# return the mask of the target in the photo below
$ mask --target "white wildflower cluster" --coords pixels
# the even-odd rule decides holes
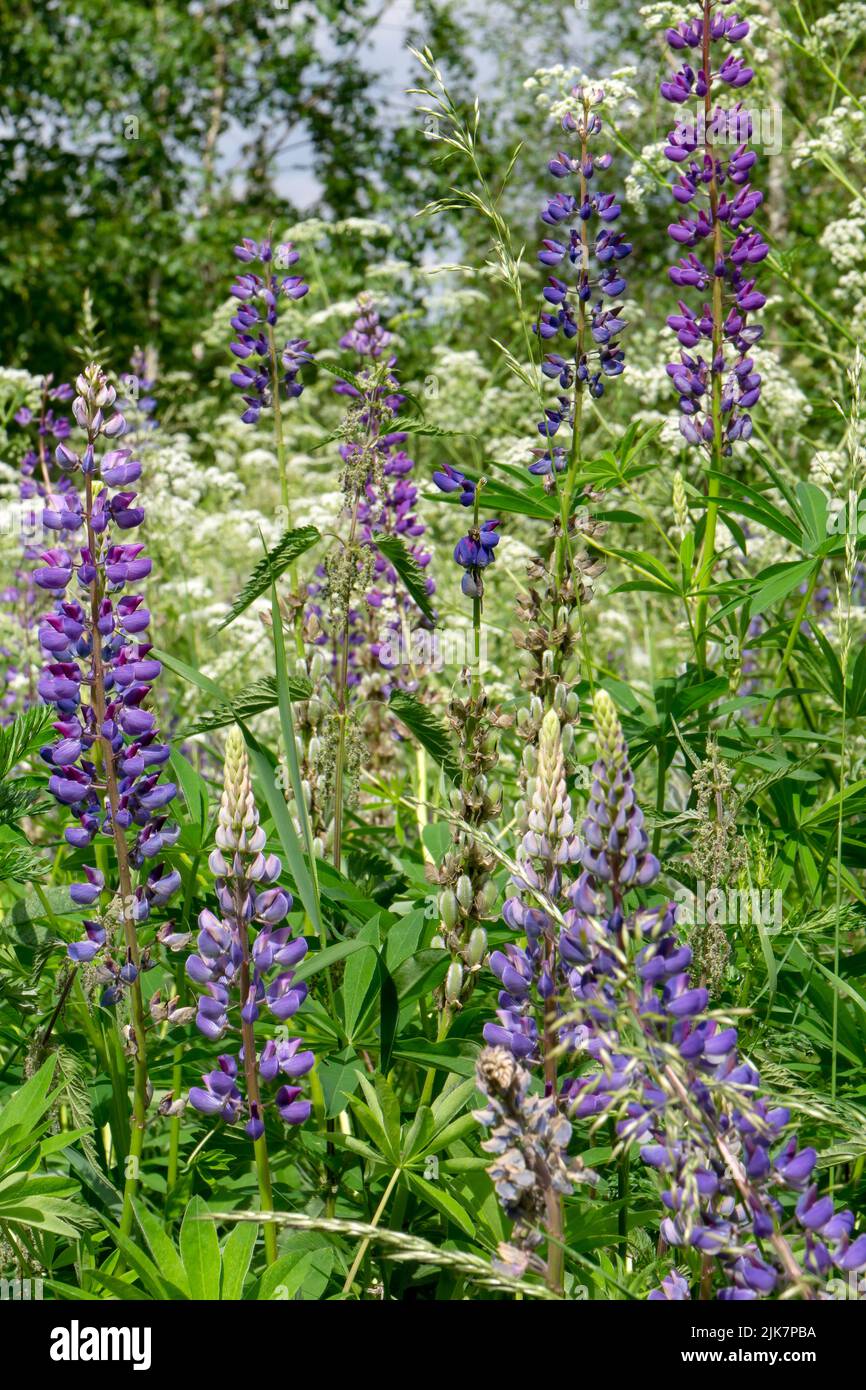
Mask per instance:
[[[574,88],[581,87],[593,95],[594,109],[615,111],[619,120],[626,113],[636,113],[639,109],[638,97],[632,82],[636,75],[636,68],[628,66],[615,70],[601,79],[587,75],[580,65],[567,65],[558,64],[550,68],[540,68],[524,82],[524,88],[534,94],[536,105],[548,113],[552,120],[560,123],[565,115],[582,116],[582,105],[574,94]]]
[[[821,161],[827,158],[859,164],[866,162],[866,111],[863,106],[851,97],[845,96],[830,114],[820,117],[815,124],[815,134],[796,140],[792,152],[792,167],[797,168],[813,160]]]
[[[838,56],[839,52],[849,53],[858,43],[866,39],[866,7],[861,0],[843,0],[830,12],[811,22],[810,33],[803,44],[808,50],[820,56]]]
[[[645,210],[647,199],[658,192],[661,186],[660,179],[667,183],[669,166],[664,155],[666,140],[660,140],[653,143],[644,145],[640,152],[640,158],[632,162],[625,179],[625,199],[630,215],[636,215]]]
[[[866,337],[866,233],[862,205],[855,200],[850,206],[846,217],[827,224],[820,237],[820,244],[827,253],[839,276],[832,292],[833,299],[844,307],[845,314],[856,337]]]

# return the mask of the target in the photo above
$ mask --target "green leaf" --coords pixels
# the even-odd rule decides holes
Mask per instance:
[[[436,618],[427,591],[427,582],[424,572],[409,549],[398,536],[373,537],[373,543],[380,552],[393,566],[402,580],[410,596],[424,615],[432,621]]]
[[[195,1196],[189,1202],[182,1222],[179,1241],[181,1254],[188,1281],[191,1297],[195,1300],[218,1300],[220,1295],[221,1257],[215,1223],[209,1218],[208,1208],[201,1197]]]
[[[49,1057],[39,1070],[22,1086],[8,1100],[0,1114],[0,1137],[8,1137],[13,1130],[19,1129],[23,1135],[30,1135],[50,1105],[49,1094],[55,1067],[55,1057]]]
[[[321,539],[319,531],[313,526],[306,526],[285,533],[277,544],[259,561],[240,594],[233,604],[229,613],[219,625],[218,630],[224,629],[252,604],[258,598],[267,591],[292,563]]]
[[[45,877],[50,866],[39,852],[28,846],[2,845],[0,849],[0,882],[9,882],[27,883]]]
[[[170,757],[171,767],[180,785],[191,821],[198,827],[200,834],[204,831],[207,822],[209,801],[208,788],[205,781],[175,745],[171,750]]]
[[[53,706],[35,705],[33,707],[16,716],[10,724],[0,729],[0,780],[5,779],[15,766],[39,748],[49,734],[57,712]]]
[[[443,769],[450,781],[456,782],[461,774],[456,748],[447,729],[430,709],[409,692],[396,689],[390,693],[389,705],[396,716],[403,722],[420,744]]]
[[[243,1286],[250,1265],[257,1234],[257,1229],[254,1223],[238,1223],[231,1231],[224,1244],[222,1254],[222,1280],[220,1298],[224,1301],[233,1301],[242,1299]]]
[[[204,714],[185,731],[187,737],[225,727],[241,719],[248,719],[277,706],[279,699],[276,680],[269,675],[255,682],[245,690],[231,697],[230,701]],[[313,691],[310,682],[299,676],[288,676],[287,684],[291,701],[300,701],[308,699]]]
[[[749,611],[750,619],[756,617],[784,597],[809,577],[815,563],[812,559],[804,561],[788,562],[771,566],[757,576],[758,588],[752,593],[749,603]]]
[[[472,1239],[475,1235],[475,1227],[465,1210],[441,1184],[435,1184],[426,1180],[416,1173],[406,1170],[404,1176],[409,1186],[416,1195],[420,1197],[449,1219],[466,1235]]]
[[[134,1204],[135,1215],[156,1265],[160,1268],[165,1276],[187,1297],[191,1297],[191,1286],[185,1267],[171,1239],[164,1229],[160,1220],[140,1201]]]

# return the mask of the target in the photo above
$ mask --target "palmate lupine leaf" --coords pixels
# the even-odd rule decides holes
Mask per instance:
[[[291,564],[321,539],[319,531],[313,526],[306,526],[285,533],[277,544],[258,562],[243,589],[234,602],[228,614],[218,626],[218,631],[228,626],[258,598],[268,591],[275,580],[280,577]]]
[[[424,615],[432,622],[436,617],[428,596],[424,573],[414,556],[398,536],[373,537],[373,541],[379,551],[394,568],[403,582],[410,596]]]
[[[229,703],[221,705],[201,716],[186,731],[186,737],[222,728],[241,719],[247,719],[277,706],[279,701],[277,683],[274,677],[267,676],[257,681],[245,690],[232,697]],[[301,701],[309,698],[313,690],[308,680],[295,676],[287,676],[287,687],[291,701]]]
[[[393,690],[389,698],[389,705],[392,711],[406,726],[421,745],[441,767],[452,782],[460,778],[460,767],[456,749],[447,729],[436,717],[431,710],[410,693],[400,690]]]

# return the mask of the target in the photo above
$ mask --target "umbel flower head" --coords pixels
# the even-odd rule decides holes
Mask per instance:
[[[238,273],[230,294],[240,303],[231,321],[236,336],[229,347],[237,362],[230,379],[241,392],[246,407],[240,418],[246,423],[256,424],[263,409],[272,407],[274,392],[283,390],[289,398],[301,396],[303,386],[299,373],[304,364],[313,360],[307,340],[290,339],[278,350],[276,336],[281,300],[297,301],[308,293],[309,287],[300,275],[282,273],[297,264],[300,255],[289,242],[272,246],[270,238],[258,243],[248,237],[233,249],[235,256],[246,266],[258,262],[263,272],[248,270]]]
[[[661,96],[684,111],[668,138],[664,153],[679,169],[671,190],[681,215],[667,229],[682,255],[669,272],[677,288],[701,298],[679,300],[678,311],[667,319],[682,348],[679,359],[666,367],[679,396],[680,429],[687,443],[730,456],[734,442],[751,438],[752,428],[750,410],[760,397],[761,379],[750,354],[764,330],[750,322],[750,315],[765,305],[765,295],[757,288],[754,270],[768,254],[769,247],[750,222],[764,196],[749,183],[756,156],[748,145],[752,132],[751,115],[739,102],[728,108],[714,105],[717,93],[726,87],[740,93],[755,75],[738,54],[724,50],[749,34],[748,22],[705,8],[704,13],[665,32],[673,51],[700,50],[703,64],[696,72],[686,60],[672,79],[661,82]],[[697,108],[686,114],[685,104],[696,98]],[[710,65],[703,63],[703,54],[710,55]]]
[[[180,875],[160,858],[177,840],[178,828],[168,821],[167,810],[177,791],[174,783],[160,779],[170,751],[160,737],[155,714],[149,708],[152,684],[162,671],[146,636],[151,617],[140,594],[131,591],[152,569],[142,543],[128,539],[145,518],[132,487],[141,475],[141,465],[130,450],[112,445],[125,432],[125,419],[115,407],[116,393],[101,368],[93,363],[78,378],[72,412],[86,439],[80,453],[65,439],[56,444],[55,459],[60,468],[84,487],[79,526],[83,533],[80,549],[59,545],[43,552],[32,578],[53,599],[53,607],[40,620],[39,638],[46,660],[38,685],[41,699],[57,708],[56,739],[40,751],[51,770],[49,789],[60,803],[72,810],[77,822],[64,831],[67,842],[76,849],[87,848],[98,835],[113,839],[120,857],[142,876],[123,912],[142,923],[154,907],[163,907],[180,884]],[[115,890],[98,868],[85,867],[85,881],[71,886],[72,901],[91,908]],[[90,961],[107,938],[103,924],[86,922],[87,938],[68,949],[76,961]],[[111,1004],[136,973],[130,960],[122,967],[105,962],[114,977],[102,999]]]
[[[272,1101],[281,1118],[292,1125],[306,1120],[311,1107],[296,1083],[314,1066],[314,1053],[303,1049],[300,1038],[268,1039],[258,1052],[254,1024],[266,1014],[282,1025],[297,1012],[307,995],[307,985],[294,979],[294,969],[307,952],[304,937],[293,937],[290,925],[281,925],[292,908],[292,896],[277,885],[282,863],[276,855],[266,853],[266,839],[253,795],[245,746],[239,730],[233,727],[226,744],[223,788],[216,832],[216,846],[208,861],[216,880],[218,915],[207,908],[200,913],[196,952],[187,959],[187,975],[201,990],[195,1024],[209,1041],[219,1040],[232,1031],[240,1035],[241,1048],[237,1057],[223,1053],[217,1060],[217,1069],[203,1076],[204,1086],[190,1089],[189,1102],[200,1112],[234,1122],[245,1107],[247,1134],[256,1141],[264,1131],[261,1085],[285,1076]],[[245,1079],[246,1103],[237,1084],[241,1075]]]

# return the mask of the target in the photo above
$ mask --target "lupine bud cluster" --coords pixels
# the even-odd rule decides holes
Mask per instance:
[[[567,913],[569,886],[562,873],[579,862],[581,848],[575,832],[565,775],[562,728],[558,714],[554,708],[543,717],[537,747],[528,744],[524,755],[535,767],[526,784],[527,802],[519,811],[526,828],[518,853],[519,870],[511,882],[517,893],[506,900],[502,913],[507,926],[525,937],[525,947],[509,942],[490,956],[490,965],[500,982],[498,1022],[484,1025],[483,1036],[488,1045],[507,1048],[517,1058],[534,1064],[544,1060],[548,1082],[555,1081],[556,1066],[551,1053],[569,1039],[556,1029],[568,964],[562,954],[556,918],[547,908],[548,903]]]
[[[290,925],[281,925],[292,908],[292,897],[276,883],[282,870],[278,856],[265,853],[266,842],[252,790],[246,751],[240,731],[233,727],[226,744],[223,788],[216,832],[216,846],[208,861],[215,878],[219,915],[206,908],[200,913],[196,952],[187,960],[187,975],[201,990],[195,1024],[208,1040],[216,1042],[232,1030],[241,1036],[239,1055],[221,1054],[216,1069],[203,1076],[203,1086],[191,1088],[188,1099],[195,1109],[232,1123],[246,1112],[246,1133],[255,1141],[265,1133],[261,1083],[271,1083],[282,1074],[288,1080],[275,1092],[274,1106],[285,1123],[298,1124],[307,1119],[311,1108],[296,1083],[313,1068],[315,1058],[296,1037],[267,1040],[258,1052],[254,1026],[264,1012],[282,1025],[297,1012],[307,995],[307,985],[294,979],[294,970],[308,949],[303,937],[293,938]],[[245,1080],[245,1099],[238,1084],[242,1075]]]
[[[462,699],[455,696],[448,706],[448,721],[458,740],[463,774],[460,785],[451,790],[451,809],[460,822],[453,827],[452,842],[439,867],[430,871],[440,887],[438,902],[440,925],[432,944],[449,950],[453,960],[438,998],[440,1006],[452,1012],[462,1007],[471,995],[487,952],[487,931],[484,924],[494,917],[499,892],[492,876],[496,860],[476,833],[499,817],[502,809],[502,787],[491,775],[498,762],[501,731],[509,726],[512,718],[493,707],[482,687]]]
[[[719,90],[728,87],[739,93],[755,76],[739,55],[723,50],[746,36],[750,26],[738,16],[726,17],[722,8],[731,0],[721,0],[718,10],[705,0],[702,15],[666,31],[666,39],[675,52],[695,51],[695,69],[687,59],[672,79],[661,83],[661,96],[678,106],[697,98],[697,109],[670,133],[664,154],[680,169],[671,191],[683,214],[668,229],[678,248],[688,249],[669,273],[675,286],[707,297],[692,304],[683,299],[668,321],[682,348],[679,359],[666,367],[679,396],[680,429],[687,442],[724,456],[731,455],[734,442],[749,439],[753,430],[749,410],[760,397],[761,379],[750,354],[764,330],[748,321],[750,314],[763,307],[766,298],[756,286],[754,268],[768,255],[768,246],[750,221],[764,198],[749,182],[756,155],[747,145],[752,133],[750,115],[739,103],[728,109],[713,105]]]
[[[145,519],[132,488],[142,469],[128,448],[100,448],[123,435],[126,421],[115,408],[116,393],[100,367],[93,363],[77,380],[72,412],[86,439],[81,453],[63,441],[54,450],[58,466],[82,485],[83,499],[67,489],[61,510],[47,500],[42,524],[82,532],[74,548],[63,543],[43,552],[32,578],[55,602],[40,621],[39,638],[46,660],[37,688],[44,702],[57,706],[56,739],[40,751],[51,770],[49,789],[61,804],[71,809],[77,822],[65,830],[66,841],[77,850],[87,848],[98,835],[113,839],[120,871],[123,915],[140,924],[154,908],[164,906],[181,883],[178,871],[165,864],[160,856],[177,841],[178,828],[168,822],[167,809],[176,792],[175,784],[160,780],[170,749],[160,738],[155,714],[149,709],[152,683],[162,671],[146,636],[151,617],[140,594],[132,591],[152,570],[142,543],[128,538]],[[86,866],[85,881],[71,886],[72,901],[90,908],[113,889],[99,868]],[[90,961],[107,939],[102,919],[85,922],[87,938],[68,949],[73,961]],[[122,967],[107,959],[105,968],[113,974],[102,1000],[110,1004],[138,972],[130,958]],[[132,869],[140,871],[140,884],[122,882]]]
[[[580,141],[579,153],[560,152],[547,163],[550,174],[574,191],[560,191],[548,199],[540,216],[550,232],[539,247],[538,262],[557,273],[551,274],[542,295],[549,307],[541,313],[534,329],[546,348],[556,342],[561,350],[546,352],[542,362],[543,375],[555,382],[560,392],[555,404],[546,409],[537,429],[545,441],[528,471],[545,478],[567,470],[570,451],[554,440],[563,424],[574,431],[576,406],[585,388],[596,399],[604,394],[604,379],[622,374],[625,356],[618,338],[627,325],[618,302],[628,286],[620,268],[633,247],[614,227],[621,210],[614,194],[592,191],[596,174],[609,168],[613,159],[609,153],[595,154],[593,147],[603,127],[600,114],[592,109],[604,99],[603,91],[591,92],[579,87],[574,92],[580,114],[567,113],[562,122],[563,130]]]
[[[308,340],[290,339],[278,349],[275,336],[281,299],[297,301],[308,293],[309,287],[299,275],[280,274],[297,264],[300,255],[289,242],[273,246],[268,238],[259,243],[244,237],[234,249],[235,256],[245,265],[259,263],[262,273],[251,270],[239,272],[230,292],[240,305],[231,321],[236,335],[229,348],[239,363],[229,378],[241,393],[246,408],[240,417],[245,423],[256,424],[262,411],[272,407],[274,392],[283,390],[289,398],[298,397],[304,389],[299,374],[304,364],[312,360]]]

